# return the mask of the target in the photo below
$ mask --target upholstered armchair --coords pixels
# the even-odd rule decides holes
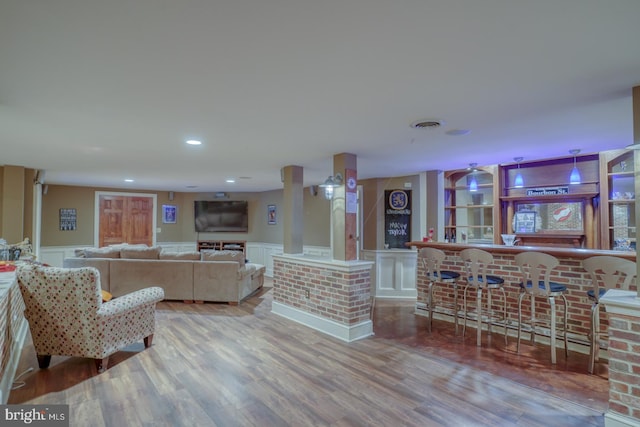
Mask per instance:
[[[103,303],[99,271],[92,267],[70,268],[45,267],[32,264],[18,266],[17,273],[18,283],[26,306],[25,316],[28,321],[40,369],[48,368],[52,355],[94,358],[98,374],[107,369],[109,356],[131,344],[144,339],[145,348],[151,347],[155,326],[156,303],[164,298],[164,290],[159,287],[149,287],[111,300]]]

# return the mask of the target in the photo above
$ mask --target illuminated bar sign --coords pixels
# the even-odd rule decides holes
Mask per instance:
[[[548,188],[543,188],[527,189],[526,193],[528,197],[529,196],[535,196],[558,195],[562,195],[569,194],[568,187],[550,187]]]

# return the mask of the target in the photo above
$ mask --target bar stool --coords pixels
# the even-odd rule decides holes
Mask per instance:
[[[583,268],[589,273],[592,283],[592,289],[587,291],[588,298],[593,302],[591,310],[590,347],[589,373],[593,373],[595,363],[599,358],[599,351],[601,347],[606,348],[606,346],[601,346],[600,339],[606,337],[608,333],[600,331],[600,310],[599,301],[606,291],[610,289],[621,289],[628,290],[635,281],[637,271],[636,264],[632,261],[612,256],[595,256],[587,259],[583,260]]]
[[[486,274],[487,267],[493,263],[493,258],[492,254],[486,251],[475,248],[469,248],[461,251],[459,255],[465,264],[466,274],[466,284],[464,290],[464,314],[463,337],[465,333],[468,314],[467,297],[467,290],[471,288],[476,288],[477,342],[477,346],[481,346],[481,336],[483,312],[482,307],[482,293],[485,288],[487,291],[487,309],[486,309],[488,329],[488,333],[491,334],[492,324],[495,319],[492,307],[492,291],[497,290],[501,291],[503,300],[502,313],[501,319],[504,324],[504,328],[505,346],[507,343],[507,308],[506,293],[504,289],[504,279],[500,277]]]
[[[536,296],[546,298],[550,306],[550,335],[551,363],[556,365],[556,309],[555,298],[560,297],[564,304],[563,333],[565,352],[565,357],[568,357],[568,344],[566,331],[567,323],[567,301],[564,294],[567,289],[565,285],[550,281],[550,275],[552,270],[559,265],[559,260],[555,257],[548,254],[537,252],[523,252],[515,256],[515,260],[519,267],[522,275],[522,280],[519,285],[521,289],[518,305],[518,331],[517,350],[519,354],[522,325],[522,302],[527,295],[531,298],[531,309],[530,313],[531,321],[530,327],[531,343],[535,344],[535,325],[543,322],[535,317]]]
[[[421,248],[418,254],[425,272],[428,282],[427,307],[429,314],[429,332],[431,332],[434,307],[433,294],[433,287],[439,285],[452,285],[454,293],[454,304],[449,304],[441,303],[440,306],[452,307],[455,326],[455,332],[457,335],[458,329],[458,281],[460,274],[456,272],[447,270],[442,270],[441,267],[446,257],[445,252],[439,249],[433,248]]]

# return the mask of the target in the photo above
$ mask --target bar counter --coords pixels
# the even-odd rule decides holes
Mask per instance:
[[[484,250],[494,254],[510,254],[514,255],[526,251],[533,251],[546,253],[559,258],[585,259],[594,256],[600,256],[605,255],[614,256],[630,260],[636,262],[636,251],[621,251],[605,250],[544,246],[511,246],[491,244],[469,244],[455,243],[433,242],[413,241],[406,243],[406,247],[413,247],[417,249],[424,247],[432,247],[447,251],[460,251],[467,248],[476,248]]]
[[[590,325],[590,317],[591,303],[587,296],[587,291],[592,288],[591,281],[587,273],[582,267],[582,260],[594,256],[608,255],[636,261],[636,252],[567,248],[563,247],[511,246],[488,244],[472,244],[412,241],[405,245],[418,250],[424,247],[431,247],[443,250],[447,256],[442,269],[457,271],[464,277],[464,266],[458,255],[461,250],[469,248],[478,248],[491,253],[495,261],[487,273],[502,277],[505,281],[504,286],[507,296],[508,326],[517,329],[519,285],[520,279],[519,268],[515,262],[515,255],[527,251],[543,252],[556,257],[560,262],[551,275],[551,280],[568,286],[566,295],[569,307],[567,325],[569,340],[574,343],[587,344]],[[417,289],[416,313],[422,315],[425,311],[428,284],[422,263],[418,260],[416,285]],[[453,302],[452,286],[439,286],[434,293],[434,301]],[[549,318],[549,304],[539,297],[536,303],[536,317]],[[470,308],[475,306],[475,294],[471,291],[468,295]],[[436,313],[452,315],[453,311],[439,310],[436,304]],[[459,301],[462,301],[462,291],[463,287],[459,287]],[[562,312],[561,304],[557,304],[559,316]],[[523,311],[523,319],[527,319],[528,313]],[[601,324],[606,326],[606,317]],[[462,316],[462,305],[458,314]],[[636,287],[630,290],[636,291]]]

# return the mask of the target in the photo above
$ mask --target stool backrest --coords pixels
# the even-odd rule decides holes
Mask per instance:
[[[539,252],[523,252],[518,254],[514,257],[516,262],[520,269],[523,284],[531,283],[531,287],[524,286],[525,290],[535,295],[548,296],[551,294],[550,276],[553,269],[559,265],[559,260],[555,257],[551,255]]]
[[[427,278],[431,281],[438,281],[438,278],[442,278],[441,271],[441,266],[444,261],[446,257],[445,252],[439,249],[433,248],[423,248],[419,251],[418,255],[426,274]]]
[[[599,300],[601,290],[618,289],[629,290],[635,283],[637,272],[636,264],[632,261],[612,256],[595,256],[583,260],[583,268],[590,274],[595,301]]]
[[[469,248],[461,251],[459,255],[464,262],[467,275],[467,280],[469,285],[479,287],[483,287],[488,283],[487,278],[487,267],[493,263],[493,255],[486,251],[475,248]]]

